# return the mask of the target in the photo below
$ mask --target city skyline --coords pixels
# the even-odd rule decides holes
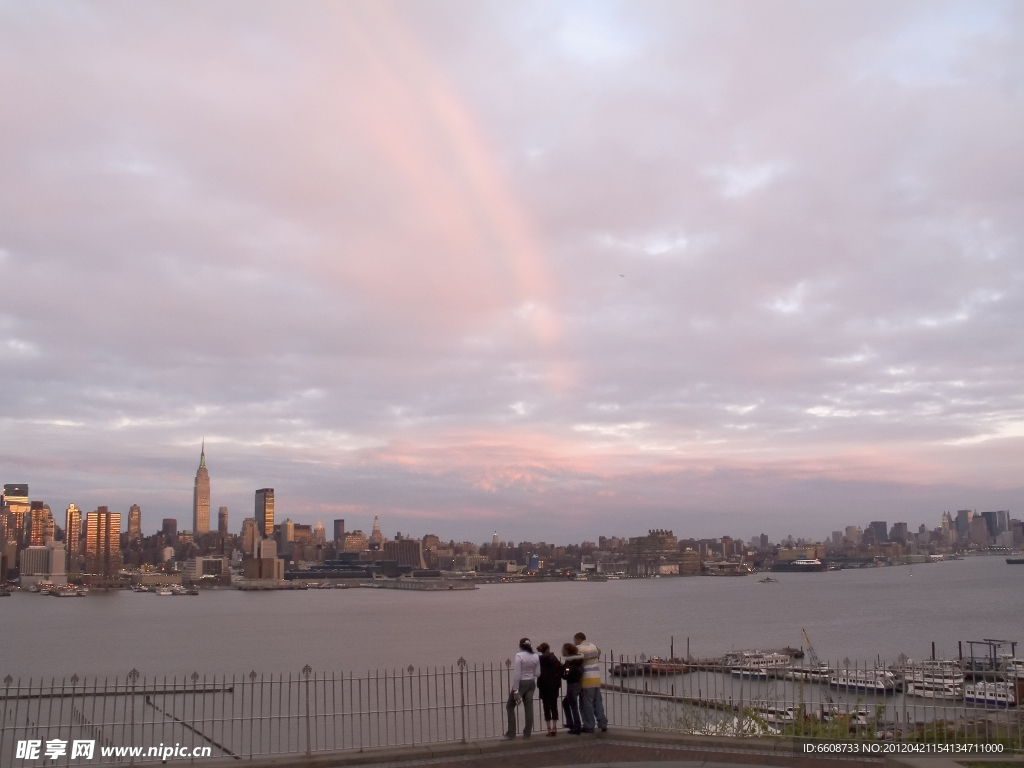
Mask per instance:
[[[1024,370],[1021,189],[1024,179],[1023,71],[1024,15],[1014,4],[673,4],[349,3],[188,7],[18,4],[0,1],[0,90],[8,107],[0,131],[0,277],[6,287],[0,315],[0,433],[5,482],[29,482],[55,509],[141,506],[148,526],[166,517],[200,528],[194,443],[208,440],[216,460],[205,512],[226,505],[238,530],[259,488],[275,488],[278,520],[386,519],[394,530],[458,530],[483,542],[497,526],[510,538],[578,539],[633,519],[698,535],[824,533],[854,520],[933,520],[945,510],[1019,510],[1024,502]]]

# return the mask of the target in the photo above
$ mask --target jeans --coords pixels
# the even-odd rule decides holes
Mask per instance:
[[[537,685],[534,680],[525,680],[520,682],[518,690],[524,709],[525,722],[523,732],[524,737],[529,738],[532,732],[534,723],[533,695]],[[513,738],[517,731],[517,725],[516,710],[517,704],[514,694],[510,693],[506,706],[508,721],[508,728],[506,735]]]
[[[595,724],[603,729],[607,727],[607,719],[603,705],[600,688],[596,686],[582,688],[580,700],[580,709],[582,721],[582,727],[584,731],[592,732],[595,728]]]
[[[580,733],[582,726],[579,705],[581,687],[580,683],[569,683],[567,686],[567,693],[562,702],[563,707],[565,724],[569,731],[575,733]]]

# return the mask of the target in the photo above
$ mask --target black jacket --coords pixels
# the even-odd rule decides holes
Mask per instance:
[[[561,686],[562,672],[562,665],[558,658],[552,653],[548,652],[540,655],[541,673],[537,683],[538,690],[560,690]]]

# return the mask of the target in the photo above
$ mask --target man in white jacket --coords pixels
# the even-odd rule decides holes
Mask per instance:
[[[515,658],[512,686],[506,707],[508,719],[508,729],[504,737],[508,739],[515,738],[517,729],[516,707],[521,700],[524,706],[524,723],[523,737],[527,739],[531,736],[534,722],[533,699],[537,680],[541,673],[540,659],[533,651],[529,638],[521,638],[519,645],[520,649]]]

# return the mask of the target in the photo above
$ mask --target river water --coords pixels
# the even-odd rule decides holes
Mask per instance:
[[[822,659],[893,660],[901,653],[917,659],[928,656],[935,641],[938,657],[957,658],[958,642],[986,638],[1024,639],[1024,566],[1010,566],[999,556],[918,565],[805,574],[774,573],[779,583],[761,584],[757,577],[729,578],[700,577],[573,583],[486,585],[476,590],[430,593],[364,589],[261,592],[209,590],[196,597],[159,598],[151,593],[97,592],[84,599],[54,599],[24,592],[0,600],[0,677],[123,675],[135,667],[147,675],[262,673],[293,672],[308,664],[319,672],[451,665],[462,656],[471,663],[501,661],[513,655],[521,635],[558,647],[580,630],[608,653],[668,655],[673,636],[676,654],[700,656],[719,655],[727,650],[802,646],[800,628],[805,627]]]

